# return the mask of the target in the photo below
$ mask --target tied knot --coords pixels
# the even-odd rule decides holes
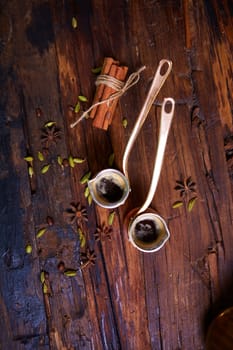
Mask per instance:
[[[107,98],[94,104],[87,110],[82,114],[80,118],[70,125],[71,128],[75,127],[80,121],[87,117],[90,111],[94,108],[106,102],[109,107],[109,103],[115,99],[121,97],[124,93],[138,82],[140,78],[140,73],[147,67],[143,66],[137,71],[131,74],[125,83],[111,76],[103,74],[98,76],[98,77],[95,83],[96,86],[103,84],[115,90],[116,91]]]
[[[97,78],[95,84],[97,86],[101,84],[103,84],[109,87],[110,87],[118,92],[119,91],[123,88],[124,84],[125,83],[111,76],[104,74],[97,76]]]

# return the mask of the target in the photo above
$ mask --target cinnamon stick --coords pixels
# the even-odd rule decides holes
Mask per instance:
[[[104,74],[108,75],[110,71],[112,64],[118,64],[119,62],[110,57],[106,57],[104,60],[103,66],[100,74]],[[96,92],[94,97],[93,104],[94,104],[98,102],[103,99],[102,97],[104,90],[105,86],[102,84],[101,84],[97,87]],[[95,117],[98,106],[94,108],[93,108],[90,113],[90,118],[94,119],[93,118]]]
[[[109,125],[111,125],[114,113],[119,99],[118,98],[110,102],[107,112],[105,113],[103,127],[101,127],[105,130],[107,130]],[[124,66],[121,66],[117,67],[115,78],[123,82],[125,79],[128,71],[128,67]]]
[[[100,104],[102,105],[97,106],[97,109],[95,118],[92,125],[98,128],[103,128],[104,121],[105,115],[107,112],[109,107],[107,103]],[[103,84],[104,85],[104,89],[101,100],[107,99],[110,95],[114,93],[115,91],[114,89],[108,86]],[[119,67],[115,64],[112,64],[108,75],[114,77],[116,76],[117,67]]]

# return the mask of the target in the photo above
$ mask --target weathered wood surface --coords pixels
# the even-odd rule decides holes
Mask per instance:
[[[218,311],[232,304],[232,277],[233,255],[232,232],[233,138],[232,118],[233,114],[233,85],[232,64],[233,30],[232,24],[233,8],[232,1],[151,1],[147,0],[125,1],[54,1],[6,1],[0,0],[0,189],[1,236],[0,251],[0,323],[1,327],[0,348],[4,350],[17,349],[203,349],[206,332],[209,322]],[[125,205],[116,211],[112,227],[108,223],[109,211],[88,203],[84,195],[85,185],[80,184],[81,177],[89,170],[94,174],[108,165],[108,159],[113,151],[115,155],[114,166],[120,170],[124,149],[151,82],[158,63],[163,57],[173,60],[173,70],[157,99],[138,139],[130,159],[130,179],[132,191]],[[163,169],[157,192],[151,205],[168,222],[171,235],[169,242],[158,253],[146,254],[134,250],[123,230],[123,220],[128,211],[142,203],[149,187],[157,136],[160,105],[164,96],[172,96],[176,101],[175,116],[168,142]],[[76,104],[78,95],[86,95],[89,101],[81,106],[85,110],[91,103],[95,89],[92,68],[100,66],[105,56],[112,56],[128,66],[131,73],[143,65],[147,66],[138,83],[122,97],[112,125],[107,132],[92,128],[91,121],[85,120],[72,130],[69,126],[77,117],[70,107]],[[55,121],[61,137],[56,144],[51,144],[44,161],[40,162],[37,157],[38,151],[42,151],[41,137],[43,125],[49,121]],[[191,176],[197,193],[188,193],[182,207],[174,209],[171,204],[180,199],[176,181],[183,181]],[[73,202],[87,209],[88,223],[70,224],[66,211]],[[85,162],[74,167],[61,167],[57,162],[58,154],[64,159],[70,155],[85,158]],[[48,271],[52,294],[44,294],[40,277],[41,271]],[[88,249],[96,255],[95,263],[82,268],[82,257]],[[77,269],[76,277],[67,277],[57,267],[62,261],[67,269]],[[28,173],[29,164],[23,158],[32,154],[34,173],[31,179]],[[80,224],[86,238],[86,245],[80,247],[78,228]],[[190,213],[187,207],[188,199],[196,195],[198,200]],[[35,238],[40,227],[48,227],[41,238]],[[41,175],[41,168],[46,164],[51,164],[48,172]],[[32,254],[25,254],[26,244],[32,244]],[[49,216],[53,218],[54,225],[48,226],[45,219]],[[71,26],[72,16],[77,18],[77,29]],[[121,122],[124,117],[129,121],[125,130]],[[105,232],[97,240],[97,227]]]

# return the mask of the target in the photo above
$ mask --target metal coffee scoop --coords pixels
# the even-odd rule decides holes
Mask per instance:
[[[161,171],[168,136],[174,113],[175,103],[172,98],[165,98],[162,105],[159,135],[157,150],[152,178],[150,188],[144,203],[139,209],[137,208],[130,211],[127,215],[124,221],[124,227],[127,231],[131,243],[139,250],[145,252],[154,252],[160,249],[170,237],[170,233],[164,219],[153,211],[154,210],[148,208],[154,196],[158,183]],[[123,160],[123,169],[127,175],[127,158]],[[165,111],[169,109],[169,112]],[[127,157],[126,153],[125,157]]]
[[[154,101],[172,69],[172,62],[168,60],[164,59],[160,61],[148,94],[135,124],[125,150],[123,158],[123,173],[117,170],[109,168],[110,169],[105,169],[100,172],[92,179],[88,183],[89,190],[93,199],[99,206],[110,209],[118,207],[124,203],[129,195],[130,189],[127,164],[130,153],[140,130],[145,121],[145,120]]]

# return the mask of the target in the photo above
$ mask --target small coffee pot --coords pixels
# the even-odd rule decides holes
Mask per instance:
[[[144,252],[155,252],[162,248],[171,235],[164,219],[153,211],[154,210],[148,208],[154,196],[158,183],[161,171],[166,145],[168,136],[174,113],[175,103],[172,98],[165,98],[162,105],[160,125],[159,136],[157,150],[152,178],[150,188],[144,204],[139,209],[137,208],[130,211],[127,215],[124,221],[124,229],[127,230],[129,240],[133,245],[137,249]],[[127,173],[126,164],[128,163],[123,160],[125,172]],[[169,108],[170,112],[166,112],[167,108]]]

